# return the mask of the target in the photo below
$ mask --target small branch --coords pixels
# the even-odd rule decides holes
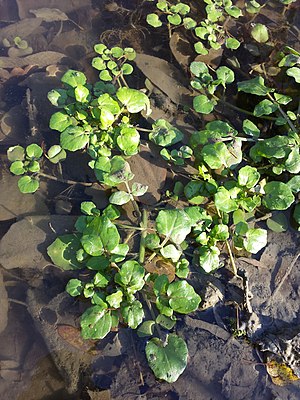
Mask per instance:
[[[51,175],[40,172],[37,175],[41,177],[43,177],[47,179],[52,180],[63,183],[71,185],[81,185],[87,187],[91,187],[99,183],[89,183],[76,181],[65,179],[61,179]]]
[[[228,252],[230,260],[232,266],[233,272],[235,276],[238,276],[237,270],[235,262],[230,245],[227,239],[225,242]]]
[[[281,114],[288,124],[292,131],[297,133],[297,130],[292,122],[285,112],[283,110],[279,104],[271,95],[269,92],[267,95],[272,102],[278,106],[278,109]]]

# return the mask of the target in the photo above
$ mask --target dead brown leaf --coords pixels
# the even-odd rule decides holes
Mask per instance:
[[[18,57],[13,58],[11,57],[0,57],[0,68],[12,68],[19,67],[21,68],[30,65],[36,65],[42,68],[47,66],[53,64],[59,63],[66,55],[58,52],[48,51],[44,51],[39,53],[33,54],[22,58]]]

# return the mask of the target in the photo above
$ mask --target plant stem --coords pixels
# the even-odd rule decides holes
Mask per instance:
[[[140,224],[142,231],[140,239],[139,258],[139,263],[142,264],[144,263],[145,259],[145,238],[147,234],[147,230],[148,214],[146,210],[147,209],[143,209],[142,214],[142,220]]]
[[[147,261],[147,263],[151,262],[154,257],[155,257],[157,253],[155,252],[153,252],[150,256]],[[163,241],[160,246],[160,248],[163,248],[169,240],[169,239],[167,236]]]
[[[131,199],[131,202],[137,215],[137,217],[140,221],[141,219],[141,213],[139,207],[137,203],[134,199]],[[125,181],[125,185],[128,193],[131,194],[131,191],[127,181]]]
[[[148,129],[135,126],[135,129],[139,131],[148,132],[149,132],[149,133],[153,131],[149,129]]]
[[[213,95],[213,98],[219,102],[227,106],[232,109],[247,115],[252,115],[250,116],[257,117],[253,114],[254,113],[236,106],[232,104],[227,102],[227,101],[219,99],[217,96]],[[275,121],[276,119],[275,117],[263,116],[260,117],[260,118],[268,120]]]
[[[76,181],[65,179],[61,179],[51,175],[40,172],[36,175],[49,179],[50,180],[58,181],[57,182],[65,183],[70,185],[74,185],[78,184],[83,186],[90,187],[96,184],[94,183],[89,183]]]
[[[228,252],[230,260],[232,266],[233,272],[235,276],[238,276],[237,271],[236,265],[235,262],[228,240],[225,241],[225,242]]]
[[[297,132],[297,130],[292,122],[285,112],[283,110],[279,104],[271,95],[269,92],[267,95],[272,102],[278,106],[278,109],[281,114],[288,124],[292,130],[293,132]]]

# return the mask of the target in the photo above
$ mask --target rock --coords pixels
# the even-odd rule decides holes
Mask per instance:
[[[41,215],[47,215],[49,212],[44,200],[44,198],[40,191],[39,191],[34,194],[25,194],[21,193],[17,185],[19,177],[13,175],[9,172],[3,169],[1,170],[0,189],[1,194],[0,205],[0,221],[3,221],[27,215],[32,215],[36,214]]]
[[[56,216],[54,215],[49,217],[45,216],[31,216],[24,219],[13,224],[0,243],[0,257],[2,266],[7,269],[20,268],[24,268],[41,269],[52,262],[47,255],[47,247],[54,241],[57,236],[72,230],[77,217],[69,216]]]

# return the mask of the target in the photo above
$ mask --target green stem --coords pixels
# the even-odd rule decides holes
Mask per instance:
[[[144,263],[145,259],[145,238],[147,234],[147,230],[148,214],[146,210],[147,209],[143,209],[142,214],[142,220],[140,224],[142,231],[140,239],[139,258],[139,263],[142,264]]]
[[[278,109],[281,114],[288,124],[290,128],[291,128],[293,132],[297,132],[297,130],[294,125],[290,119],[281,107],[279,103],[272,97],[270,93],[267,94],[267,95],[272,102],[278,106]]]

